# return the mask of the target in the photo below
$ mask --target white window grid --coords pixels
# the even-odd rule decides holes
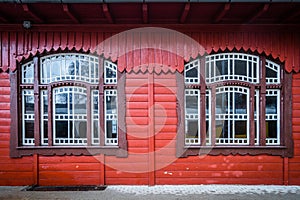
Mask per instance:
[[[115,146],[113,145],[118,145],[118,117],[117,112],[118,114],[117,95],[117,90],[115,89],[104,90],[104,100],[105,98],[104,104],[105,110],[105,120],[104,124],[105,132],[105,145],[110,145]],[[108,111],[107,107],[106,98],[109,97],[116,97],[116,111],[112,111],[114,112],[111,114],[106,112]],[[116,133],[117,137],[116,138],[112,138],[108,137],[108,133],[107,135],[108,130],[107,125],[107,121],[111,121],[113,124],[114,122],[117,127],[116,129]]]
[[[258,83],[259,81],[259,72],[258,68],[259,64],[259,58],[260,57],[251,55],[239,53],[221,53],[223,54],[218,54],[207,56],[206,57],[206,82],[209,83],[213,83],[221,81],[230,80],[234,80],[243,81],[251,83]],[[235,60],[246,61],[247,65],[247,76],[235,74],[234,66],[235,64]],[[227,74],[221,75],[217,75],[216,72],[217,72],[216,61],[221,61],[223,60],[227,60],[228,62]],[[230,63],[232,63],[233,68],[229,67]],[[251,73],[248,72],[250,71]]]
[[[259,129],[260,131],[259,126],[260,117],[259,112],[260,114],[259,105],[259,90],[255,90],[255,105],[253,106],[255,106],[254,110],[255,108],[254,115],[254,119],[256,123],[255,122],[256,126],[255,128],[256,130],[255,141],[255,145],[259,145],[260,140],[259,139]]]
[[[230,126],[229,119],[232,123],[232,134],[229,127],[228,132],[228,138],[216,138],[216,145],[249,145],[249,93],[249,88],[240,87],[236,86],[222,86],[224,87],[220,87],[216,88],[216,94],[223,93],[228,93],[227,100],[228,104],[228,108],[232,107],[233,111],[235,111],[235,102],[230,101],[230,95],[235,95],[235,93],[239,93],[246,94],[247,103],[246,114],[237,114],[233,113],[231,114],[229,108],[227,112],[228,113],[216,114],[215,116],[215,120],[217,121],[221,121],[228,120],[228,127]],[[235,138],[235,122],[237,121],[246,121],[246,126],[247,131],[246,134],[246,138]],[[235,99],[234,96],[233,99]]]
[[[275,96],[277,99],[277,113],[275,114],[267,114],[266,112],[266,122],[267,120],[272,121],[276,121],[277,125],[277,137],[275,138],[266,138],[266,145],[279,145],[280,143],[280,90],[278,89],[268,89],[270,90],[266,90],[266,97],[269,96]]]
[[[268,77],[266,74],[266,84],[279,84],[280,82],[280,66],[277,64],[269,60],[266,60],[266,68],[267,68],[275,72],[276,73],[276,77],[275,78],[273,77]]]
[[[55,101],[53,101],[53,144],[56,145],[86,145],[87,143],[87,138],[85,137],[81,138],[75,137],[74,131],[76,127],[75,126],[75,122],[87,122],[87,114],[75,114],[74,111],[75,109],[73,108],[71,113],[70,110],[69,94],[71,93],[73,95],[72,102],[73,100],[72,105],[75,105],[74,100],[74,94],[79,94],[87,96],[86,95],[86,89],[81,87],[75,87],[72,86],[68,87],[62,87],[54,88],[53,91],[53,99],[55,99],[55,95],[62,94],[67,94],[68,98],[67,100],[68,112],[67,114],[56,114],[55,109]],[[65,138],[56,137],[56,127],[55,125],[56,121],[68,121],[68,136],[69,137]],[[73,128],[74,129],[70,130],[69,122],[73,122]],[[72,136],[71,138],[71,134],[72,132]]]
[[[22,144],[27,146],[34,145],[35,141],[34,138],[30,138],[26,137],[25,123],[28,122],[34,122],[34,113],[30,114],[26,114],[25,111],[25,101],[26,97],[31,97],[30,99],[33,101],[34,101],[34,92],[33,90],[29,90],[25,89],[27,90],[22,90],[22,128],[23,126],[22,133]],[[35,102],[31,102],[33,103]]]
[[[185,67],[184,74],[185,84],[199,84],[200,82],[200,60],[198,59],[195,60],[186,64]],[[197,75],[196,79],[195,77],[188,77],[187,74],[188,71],[193,69],[196,68],[197,70]]]
[[[47,90],[42,90],[41,93],[41,113],[40,111],[41,117],[41,144],[44,145],[48,145],[48,137],[44,137],[45,132],[44,127],[44,123],[47,122],[48,122],[48,113],[45,113],[44,108],[45,104],[44,106],[44,100],[45,98],[48,102],[48,94]],[[46,134],[47,136],[47,133]]]
[[[92,103],[92,119],[93,123],[92,124],[92,131],[91,129],[92,137],[92,143],[93,145],[100,144],[99,131],[99,110],[94,108],[94,106],[96,103],[99,107],[99,94],[98,90],[92,90],[92,94],[91,92],[92,98],[91,97]],[[94,134],[95,129],[97,131],[98,137],[95,137]],[[96,126],[94,125],[97,124]]]
[[[186,104],[185,102],[185,144],[188,145],[199,145],[200,143],[200,131],[199,133],[200,127],[200,91],[197,89],[186,89],[185,92],[185,100],[187,96],[196,96],[197,98],[197,113],[195,114],[190,114],[187,109]],[[196,138],[187,137],[188,129],[188,122],[189,120],[193,120],[191,121],[197,120],[198,124],[198,137]],[[185,101],[186,103],[186,100]]]
[[[117,84],[117,65],[114,63],[107,60],[105,60],[104,63],[104,84]],[[112,74],[115,74],[115,77],[108,77],[107,71],[111,71]]]
[[[211,145],[211,90],[206,90],[206,98],[208,98],[208,109],[206,109],[206,122],[208,122],[208,127],[206,127],[208,131],[208,133],[206,137],[206,145]]]
[[[41,83],[46,84],[59,81],[64,81],[68,80],[81,81],[93,84],[97,84],[99,81],[98,65],[99,59],[95,56],[87,55],[72,53],[61,53],[63,54],[58,54],[46,56],[41,58]],[[69,67],[73,64],[73,68]],[[84,68],[85,64],[88,66]],[[70,72],[71,69],[74,72]]]
[[[25,64],[23,64],[21,68],[22,84],[33,84],[34,82],[34,64],[32,60],[31,62],[29,62]]]

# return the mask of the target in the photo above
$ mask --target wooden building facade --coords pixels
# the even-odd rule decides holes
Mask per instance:
[[[109,185],[120,184],[143,185],[170,184],[255,184],[300,185],[300,3],[288,2],[243,3],[227,1],[205,2],[181,1],[174,3],[159,3],[148,1],[128,3],[110,3],[68,4],[63,1],[46,3],[16,2],[0,3],[0,185]]]

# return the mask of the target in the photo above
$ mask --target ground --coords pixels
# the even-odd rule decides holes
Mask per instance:
[[[22,191],[25,187],[0,187],[0,199],[93,199],[126,200],[136,199],[143,200],[158,200],[156,199],[171,200],[191,199],[204,200],[210,199],[217,200],[251,200],[255,199],[272,200],[288,199],[289,200],[296,200],[300,199],[300,186],[280,186],[262,185],[256,186],[234,185],[198,185],[186,186],[188,185],[178,186],[165,185],[163,186],[155,186],[151,187],[145,186],[109,186],[103,191],[50,191]]]

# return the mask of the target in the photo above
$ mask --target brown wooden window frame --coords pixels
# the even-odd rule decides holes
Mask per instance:
[[[259,154],[275,155],[285,157],[293,157],[293,152],[292,125],[291,121],[292,117],[292,97],[291,93],[292,79],[292,73],[287,73],[284,69],[284,64],[262,55],[250,52],[241,52],[242,54],[255,55],[259,57],[259,83],[255,84],[243,81],[229,80],[207,84],[205,78],[206,55],[198,58],[200,63],[199,71],[200,75],[198,76],[200,79],[198,84],[185,84],[185,78],[183,74],[177,72],[177,90],[178,102],[177,110],[179,123],[177,129],[176,157],[185,157],[193,155],[261,155]],[[216,137],[216,130],[212,129],[211,137],[212,143],[208,145],[206,142],[206,93],[207,89],[211,89],[211,102],[212,107],[215,105],[216,97],[215,89],[220,86],[240,86],[249,88],[250,94],[249,104],[250,110],[250,121],[249,126],[250,136],[248,145],[215,145]],[[199,144],[193,145],[186,145],[185,140],[185,105],[185,89],[199,89],[200,105],[199,136],[200,140]],[[280,145],[266,145],[266,120],[264,120],[266,115],[266,94],[268,89],[280,89]],[[280,66],[280,84],[266,84],[266,59],[270,60]],[[255,144],[255,133],[254,106],[255,90],[259,90],[259,113],[260,117],[259,132],[259,144]],[[211,116],[211,127],[215,127],[215,112],[212,108]],[[241,53],[239,52],[229,52],[232,53]],[[222,53],[221,51],[214,54]]]
[[[18,69],[14,72],[10,72],[11,92],[11,118],[10,157],[16,157],[29,156],[34,154],[45,155],[94,155],[98,154],[113,155],[119,157],[128,157],[125,121],[125,77],[117,69],[117,84],[104,84],[104,61],[109,60],[97,55],[99,61],[98,65],[99,83],[93,84],[81,81],[58,81],[46,84],[42,84],[40,78],[41,68],[40,64],[41,60],[45,55],[39,55],[17,64],[19,65]],[[87,145],[53,145],[52,119],[53,113],[53,105],[52,93],[54,88],[63,86],[84,87],[87,92],[87,125]],[[104,91],[110,89],[117,90],[117,101],[118,111],[117,115],[118,125],[118,145],[105,145],[104,110]],[[34,91],[34,145],[22,145],[22,118],[22,97],[21,90],[23,89],[30,89]],[[99,95],[98,97],[99,125],[98,133],[100,138],[99,144],[92,144],[91,140],[91,130],[90,126],[92,122],[91,107],[91,89],[97,90]],[[41,128],[41,114],[40,108],[42,99],[41,90],[46,90],[48,94],[48,145],[42,145],[40,132]],[[21,68],[22,64],[25,64],[33,60],[34,70],[34,79],[32,84],[22,84],[21,79]],[[74,53],[85,56],[87,54],[79,52],[53,52],[46,55],[54,55],[68,53]]]

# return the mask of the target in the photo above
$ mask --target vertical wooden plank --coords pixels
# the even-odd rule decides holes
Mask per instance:
[[[7,71],[9,64],[9,37],[8,32],[3,32],[2,35],[2,69],[3,71]]]
[[[12,32],[11,34],[10,32],[10,69],[11,71],[15,71],[16,69],[16,61],[15,57],[17,52],[16,51],[16,32]],[[1,40],[0,42],[0,47],[1,45]],[[1,67],[1,62],[0,65]],[[1,58],[1,54],[0,56]]]
[[[61,44],[61,33],[59,32],[55,32],[54,35],[53,47],[54,51],[56,51],[60,48]]]
[[[2,32],[0,32],[0,69],[2,69]]]
[[[53,139],[52,135],[54,134],[52,134],[53,121],[52,104],[53,99],[52,96],[52,89],[51,85],[48,85],[47,91],[48,93],[48,102],[49,100],[48,105],[48,146],[53,146]]]
[[[154,122],[154,73],[148,73],[148,119],[149,117],[148,125],[149,145],[149,185],[152,186],[155,184],[155,136],[154,129],[155,131]]]
[[[101,103],[98,110],[99,114],[99,122],[98,120],[100,142],[100,146],[104,146],[105,144],[105,133],[106,135],[104,128],[104,100],[105,102],[104,95],[104,90],[103,86],[104,80],[104,72],[103,74],[104,66],[104,60],[103,58],[99,56],[98,58],[99,60],[99,71],[98,69],[99,75],[99,102],[101,102]]]
[[[40,103],[39,86],[39,61],[38,57],[34,57],[33,61],[34,63],[34,111],[35,115],[34,122],[34,132],[35,146],[40,146]]]
[[[256,130],[254,117],[255,103],[255,86],[253,85],[251,85],[250,90],[250,112],[249,110],[250,114],[250,146],[254,146],[255,144],[255,130]]]
[[[216,124],[215,119],[216,119],[215,115],[216,111],[215,113],[216,101],[216,87],[214,86],[212,86],[211,91],[211,120],[212,118],[211,123],[211,132],[212,130],[211,135],[211,145],[214,146],[216,142]]]
[[[284,157],[283,160],[283,184],[285,185],[289,185],[289,159],[288,157]]]
[[[83,41],[83,33],[81,32],[76,32],[75,35],[75,39],[76,37],[75,42],[75,49],[78,51],[82,49]]]
[[[260,144],[261,146],[265,146],[266,142],[266,120],[265,122],[266,114],[265,104],[266,100],[266,81],[265,77],[266,73],[266,68],[265,66],[266,62],[266,58],[263,56],[261,56],[260,59],[261,60],[259,69],[261,69],[260,78],[261,83],[260,98],[260,120]]]
[[[34,154],[33,157],[33,185],[39,185],[39,156],[38,154]]]
[[[47,32],[46,35],[46,48],[45,46],[46,50],[46,51],[50,51],[53,47],[53,43],[54,37],[53,39],[54,35],[53,32]]]
[[[201,57],[200,60],[200,135],[201,133],[200,137],[201,145],[204,146],[206,145],[206,93],[205,74],[205,57]]]

